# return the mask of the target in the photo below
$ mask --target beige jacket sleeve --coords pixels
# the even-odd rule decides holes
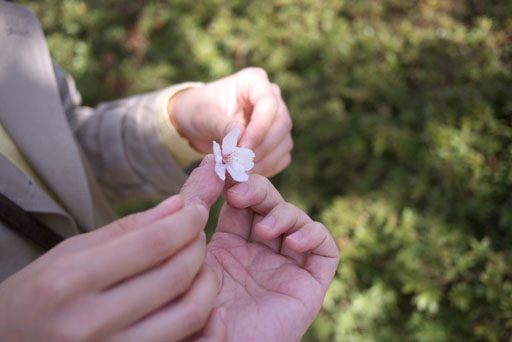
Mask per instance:
[[[187,177],[183,167],[199,159],[200,155],[193,150],[175,131],[170,124],[166,128],[162,120],[169,98],[181,90],[201,85],[197,83],[184,83],[150,93],[134,96],[111,102],[102,103],[95,108],[81,106],[81,97],[75,86],[73,79],[54,63],[54,68],[59,88],[60,97],[70,126],[95,175],[109,198],[114,199],[130,197],[159,197],[177,193]]]

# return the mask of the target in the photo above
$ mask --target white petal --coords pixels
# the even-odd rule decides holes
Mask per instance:
[[[240,164],[236,162],[232,162],[227,164],[227,170],[230,174],[233,179],[238,182],[244,182],[248,180],[248,176],[244,169],[244,167]]]
[[[234,159],[235,159],[237,163],[241,164],[243,166],[244,170],[248,171],[254,167],[254,163],[253,161],[255,156],[254,152],[250,149],[246,148],[239,148],[237,147],[233,153]]]
[[[225,177],[226,165],[221,163],[216,163],[215,167],[215,171],[217,175],[218,175],[221,180],[225,181],[226,175]]]
[[[222,152],[224,155],[228,155],[234,151],[236,146],[237,146],[238,136],[240,134],[240,130],[239,129],[235,127],[232,131],[225,136],[222,143]]]
[[[220,149],[220,145],[215,141],[213,141],[213,151],[215,158],[216,162],[219,163],[222,161],[222,155]]]

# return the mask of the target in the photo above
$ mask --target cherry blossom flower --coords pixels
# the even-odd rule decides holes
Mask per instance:
[[[234,180],[240,182],[244,182],[248,180],[248,176],[247,171],[253,168],[255,162],[253,162],[255,155],[253,151],[247,148],[236,147],[240,132],[239,128],[235,128],[225,136],[222,142],[222,152],[219,144],[215,141],[213,141],[213,150],[216,162],[215,171],[222,180],[226,180],[225,171],[227,170]]]

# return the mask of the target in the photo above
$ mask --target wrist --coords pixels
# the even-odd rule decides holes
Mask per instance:
[[[182,111],[180,108],[180,102],[178,101],[182,95],[190,89],[185,89],[178,92],[171,97],[168,101],[167,108],[167,112],[169,119],[173,126],[181,137],[188,139],[180,126],[179,122],[182,121],[178,117]]]

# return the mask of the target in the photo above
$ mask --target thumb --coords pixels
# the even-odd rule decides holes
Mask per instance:
[[[184,204],[188,205],[193,203],[202,205],[209,211],[210,208],[220,195],[224,187],[224,183],[217,175],[214,170],[215,168],[215,159],[213,155],[209,154],[204,158],[199,167],[193,170],[189,177],[183,186],[180,192],[183,198]]]

